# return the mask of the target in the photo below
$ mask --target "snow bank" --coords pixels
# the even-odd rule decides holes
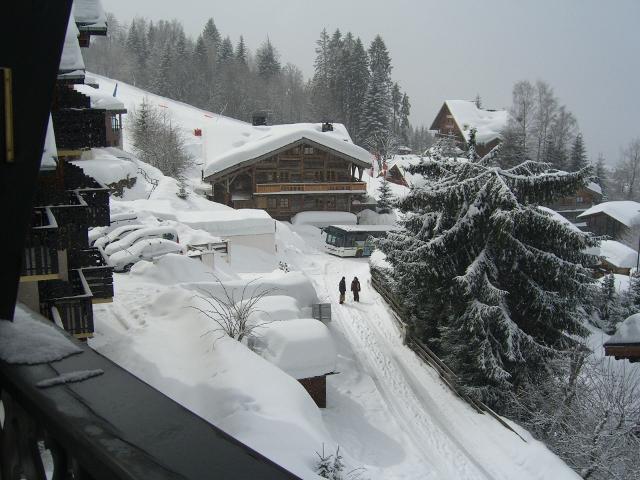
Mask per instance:
[[[386,256],[381,250],[375,249],[372,253],[369,259],[369,265],[383,269],[392,269],[392,265],[386,260]]]
[[[363,225],[395,225],[398,219],[395,212],[384,214],[378,213],[374,211],[369,209],[365,209],[357,214],[358,224]]]
[[[183,255],[173,254],[168,254],[158,259],[154,262],[139,262],[134,265],[130,271],[130,275],[146,282],[155,283],[162,285],[172,285],[180,283],[207,282],[213,282],[216,278],[222,281],[238,280],[238,276],[228,269],[225,269],[224,262],[216,262],[214,270],[200,261]]]
[[[13,322],[0,320],[0,359],[7,363],[14,364],[36,364],[57,361],[74,354],[82,353],[82,349],[75,344],[52,324],[39,319],[34,313],[19,303],[16,307]]]
[[[632,227],[640,224],[640,203],[633,201],[613,201],[609,202],[604,202],[594,206],[579,214],[577,218],[584,218],[599,213],[604,213],[609,216],[628,227]]]
[[[294,298],[301,307],[308,307],[318,302],[317,294],[309,278],[303,272],[284,272],[277,270],[270,274],[265,274],[252,280],[234,280],[225,282],[224,287],[237,303],[242,300],[242,291],[246,289],[245,300],[255,293],[260,293],[270,289],[268,296],[276,296],[285,295]],[[224,290],[218,282],[189,282],[182,286],[199,292],[206,291],[217,297],[225,298]]]
[[[255,305],[255,310],[251,320],[254,324],[258,323],[279,321],[283,321],[301,318],[301,309],[297,299],[291,296],[283,295],[273,295],[262,298]],[[262,332],[261,327],[255,332],[259,337]]]
[[[284,322],[274,322],[264,326],[260,333],[260,343],[265,346],[261,353],[263,357],[296,379],[308,378],[323,375],[335,371],[337,356],[335,345],[328,329],[322,322],[314,319],[296,319]]]
[[[319,227],[323,227],[336,224],[357,224],[357,219],[356,215],[348,212],[338,212],[316,211],[307,211],[296,214],[292,217],[291,222],[292,225],[298,225],[307,224]]]
[[[619,325],[614,335],[610,337],[606,344],[613,344],[640,343],[640,312],[630,316],[623,322]]]

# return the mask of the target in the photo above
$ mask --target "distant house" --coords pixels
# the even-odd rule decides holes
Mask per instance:
[[[584,212],[602,201],[602,189],[597,183],[591,182],[585,187],[580,189],[573,195],[564,197],[551,204],[546,205],[546,206],[559,213],[566,218],[580,227],[586,228],[587,224],[581,219],[576,218]]]
[[[624,240],[624,238],[632,229],[640,224],[640,203],[633,201],[612,201],[601,203],[590,208],[577,216],[577,220],[586,222],[586,230],[600,236],[606,235],[615,240]]]
[[[436,132],[436,136],[453,138],[461,149],[467,150],[471,129],[476,128],[476,152],[481,156],[485,155],[501,142],[501,132],[507,124],[508,114],[507,110],[489,110],[478,108],[475,102],[463,100],[446,100],[442,106],[429,129]]]
[[[623,322],[619,326],[615,334],[604,343],[605,355],[610,356],[614,356],[616,360],[622,359],[626,359],[633,363],[640,361],[640,314],[634,314],[629,317]]]
[[[587,250],[587,253],[593,254],[599,258],[599,263],[596,268],[597,270],[596,276],[600,276],[611,273],[625,275],[630,275],[631,269],[636,267],[638,259],[638,253],[633,249],[615,240],[603,240],[598,247],[594,247]]]
[[[283,321],[277,321],[266,324],[260,329],[260,333],[254,344],[254,349],[264,358],[300,382],[320,408],[326,408],[326,376],[335,372],[337,354],[334,342],[328,329],[321,321],[314,319],[292,319]]]
[[[274,218],[287,220],[297,213],[305,211],[351,211],[353,204],[366,194],[366,183],[361,180],[365,169],[371,168],[371,155],[365,150],[353,144],[344,126],[334,123],[330,129],[324,124],[291,124],[271,126],[254,126],[243,143],[209,162],[203,174],[203,180],[212,185],[212,200],[236,208],[253,208],[264,209]]]
[[[388,168],[386,176],[387,181],[407,187],[422,185],[424,183],[424,179],[421,175],[411,174],[406,169],[410,166],[419,164],[422,160],[422,158],[416,155],[397,155],[388,161]]]

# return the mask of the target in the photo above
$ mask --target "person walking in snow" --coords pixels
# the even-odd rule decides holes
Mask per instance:
[[[346,282],[345,277],[342,277],[341,281],[339,283],[340,300],[340,304],[343,304],[345,300],[346,290]]]
[[[359,293],[361,289],[359,281],[357,277],[354,277],[354,278],[351,283],[351,290],[353,294],[354,300],[354,301],[359,302]]]

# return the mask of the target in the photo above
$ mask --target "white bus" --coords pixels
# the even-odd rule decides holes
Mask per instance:
[[[323,229],[325,240],[325,248],[328,253],[338,256],[345,257],[369,257],[374,249],[373,238],[377,238],[385,236],[387,232],[397,227],[390,225],[331,225]]]

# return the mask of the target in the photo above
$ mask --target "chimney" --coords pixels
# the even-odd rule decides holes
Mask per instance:
[[[334,131],[333,130],[333,125],[331,122],[327,121],[325,121],[322,125],[322,132]]]
[[[267,113],[263,111],[258,111],[260,112],[254,112],[252,115],[252,125],[255,126],[266,126],[267,124]]]

